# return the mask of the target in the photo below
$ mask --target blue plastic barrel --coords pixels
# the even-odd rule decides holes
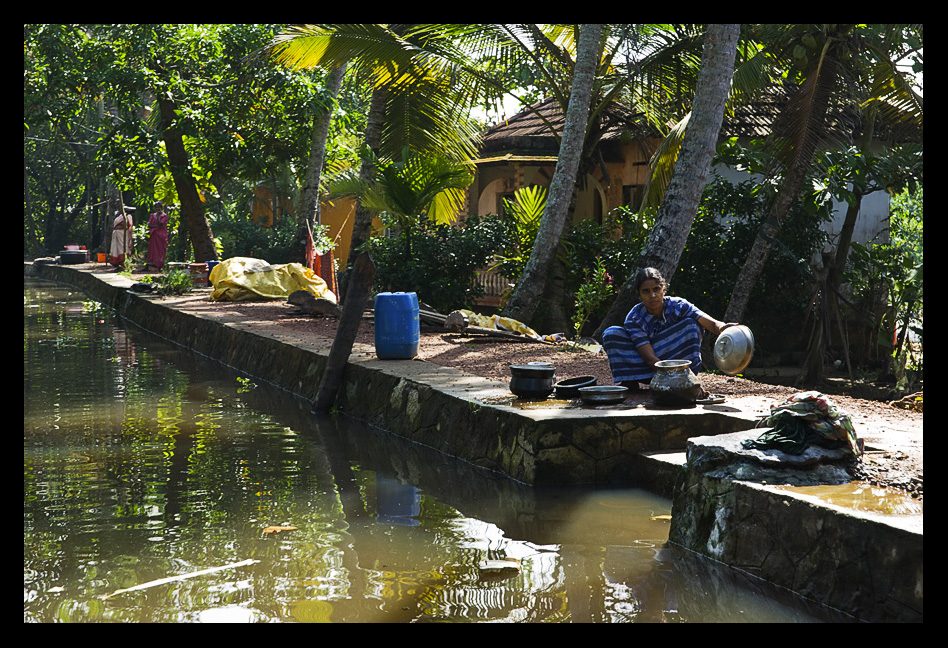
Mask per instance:
[[[418,352],[420,337],[419,303],[415,292],[384,292],[377,295],[375,301],[375,343],[377,356],[381,359],[410,359],[416,356]]]

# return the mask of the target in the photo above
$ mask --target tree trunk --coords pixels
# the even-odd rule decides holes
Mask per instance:
[[[774,241],[778,235],[788,211],[800,194],[808,169],[809,158],[798,161],[793,165],[782,183],[775,199],[765,219],[759,228],[758,233],[735,282],[730,301],[724,318],[728,322],[739,322],[743,319],[750,296],[763,270]]]
[[[599,42],[602,29],[601,24],[583,24],[581,28],[573,80],[557,164],[551,184],[548,199],[530,258],[509,302],[503,312],[504,316],[526,323],[533,317],[546,282],[563,230],[583,150],[593,82],[598,63]]]
[[[736,280],[725,318],[729,322],[738,322],[743,319],[750,296],[761,274],[772,246],[792,205],[800,195],[809,169],[817,139],[816,134],[822,129],[828,109],[830,93],[836,78],[836,63],[832,57],[826,57],[815,71],[811,73],[816,75],[805,80],[791,101],[802,95],[806,115],[799,130],[789,133],[794,136],[793,159],[772,205],[760,228],[746,260]]]
[[[326,111],[315,117],[311,147],[306,174],[302,188],[302,198],[298,216],[297,231],[290,252],[290,259],[304,263],[307,239],[313,231],[315,224],[320,222],[320,199],[319,186],[326,155],[326,144],[333,111],[330,105]],[[346,66],[342,65],[331,70],[325,80],[327,94],[335,101],[340,89]]]
[[[382,86],[374,90],[370,106],[364,138],[365,145],[377,154],[380,149],[382,126],[385,118],[388,90]],[[355,214],[348,258],[354,269],[354,262],[359,253],[359,248],[367,242],[371,235],[374,212],[363,206],[360,199],[356,205]],[[376,171],[375,166],[371,161],[364,159],[360,168],[360,178],[365,184],[374,180]],[[344,269],[340,283],[340,293],[344,299],[350,276],[349,269]]]
[[[382,127],[384,123],[389,93],[387,88],[381,87],[374,90],[367,121],[365,136],[365,145],[378,155],[381,148]],[[368,241],[371,235],[374,212],[364,207],[360,200],[356,210],[350,247],[350,258],[354,258],[358,249]],[[360,168],[360,178],[367,183],[375,180],[376,169],[374,163],[364,159]]]
[[[341,289],[342,312],[330,352],[326,370],[322,378],[314,406],[315,412],[327,412],[335,401],[362,316],[375,276],[375,267],[370,257],[359,249],[370,237],[373,212],[365,208],[359,200],[356,209],[349,258],[352,262],[352,271],[344,273]],[[381,133],[388,93],[385,88],[376,88],[373,93],[365,135],[365,144],[375,152],[380,148]],[[363,160],[360,175],[364,181],[372,179],[375,173],[375,165],[368,160]]]
[[[648,237],[638,267],[656,267],[670,283],[688,238],[708,175],[723,120],[723,113],[730,86],[740,31],[740,24],[712,24],[707,27],[700,75],[691,113],[677,161],[653,228]],[[620,290],[606,316],[593,335],[600,340],[605,328],[623,323],[626,315],[639,298],[633,290],[634,271]]]
[[[160,122],[171,172],[181,206],[181,214],[187,227],[193,247],[196,261],[218,260],[210,226],[191,171],[190,161],[180,132],[175,124],[175,105],[173,101],[159,96]]]
[[[375,267],[369,255],[361,252],[353,264],[353,272],[346,298],[327,361],[326,369],[322,377],[313,408],[314,412],[327,413],[335,402],[362,318],[375,276]]]

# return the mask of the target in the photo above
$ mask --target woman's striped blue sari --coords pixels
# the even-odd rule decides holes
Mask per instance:
[[[705,314],[684,299],[666,296],[662,316],[649,315],[641,303],[632,308],[623,327],[608,327],[603,334],[603,345],[608,357],[613,378],[616,383],[630,381],[649,382],[656,371],[642,358],[637,349],[645,344],[651,344],[658,358],[662,360],[690,360],[693,373],[697,374],[701,368],[700,348],[704,330],[697,320]]]

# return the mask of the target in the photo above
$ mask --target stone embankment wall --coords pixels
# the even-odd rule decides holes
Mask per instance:
[[[669,542],[786,588],[809,599],[869,622],[921,622],[923,610],[923,540],[921,516],[883,515],[817,503],[788,489],[777,489],[772,484],[792,483],[808,476],[776,475],[778,468],[751,466],[737,457],[730,465],[706,460],[727,442],[721,437],[710,439],[689,440],[688,460],[674,494]],[[757,434],[736,433],[725,436],[739,441]],[[791,472],[804,474],[820,470],[812,465]],[[735,479],[735,473],[743,474],[746,479]]]
[[[634,409],[544,409],[524,410],[495,402],[510,393],[507,384],[489,381],[426,362],[377,360],[373,348],[356,346],[350,360],[336,407],[348,416],[477,465],[501,472],[526,484],[640,484],[638,471],[640,452],[683,447],[689,436],[718,434],[751,428],[754,421],[746,416],[699,410],[661,411]],[[92,274],[69,266],[27,264],[27,273],[77,286],[143,329],[305,399],[314,400],[332,341],[300,342],[253,323],[228,323],[170,307],[170,302],[155,296],[130,293],[131,280],[117,275]]]

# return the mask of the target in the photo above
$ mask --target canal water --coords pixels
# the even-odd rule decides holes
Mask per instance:
[[[149,335],[68,286],[26,278],[24,292],[24,620],[30,622],[762,622],[835,620],[824,610],[727,570],[665,548],[671,501],[637,489],[532,488],[342,418],[316,419],[307,404]],[[492,573],[479,568],[482,561],[518,558],[520,567]]]

